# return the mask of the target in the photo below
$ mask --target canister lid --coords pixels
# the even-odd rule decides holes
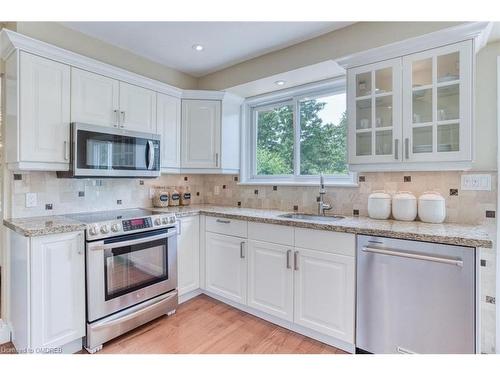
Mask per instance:
[[[416,200],[416,198],[414,194],[408,191],[398,191],[393,197],[394,199],[405,200]]]
[[[419,198],[419,200],[426,201],[443,201],[445,200],[443,196],[439,193],[434,191],[427,191],[429,192],[424,192]]]

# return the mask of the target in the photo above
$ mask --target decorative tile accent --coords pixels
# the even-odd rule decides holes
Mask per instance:
[[[196,196],[200,196],[200,192],[196,192]]]
[[[22,179],[22,174],[14,174],[13,177],[15,181],[23,180]]]
[[[277,186],[273,186],[273,191],[277,191],[278,189],[278,187]]]
[[[366,177],[364,176],[359,176],[358,179],[359,182],[365,182],[366,181]]]
[[[49,203],[51,204],[45,204],[45,210],[52,210],[53,208],[53,204]]]
[[[78,197],[84,197],[85,196],[85,192],[83,191],[79,191],[78,193]]]
[[[238,201],[237,204],[238,207],[241,207],[241,201]]]
[[[353,214],[352,212],[353,216],[359,216],[359,210],[357,209],[353,209]]]
[[[225,189],[226,189],[226,186],[228,185],[223,185],[222,188]]]
[[[452,196],[456,196],[460,195],[458,193],[458,189],[453,188],[449,190],[449,195]]]
[[[139,185],[142,185],[140,186],[144,185],[144,180],[139,180]]]
[[[122,200],[118,200],[116,201],[117,205],[122,205]]]
[[[184,181],[188,181],[188,176],[185,176],[184,179]]]
[[[258,195],[259,194],[259,190],[257,189],[255,189],[254,192],[255,195]]]
[[[496,216],[496,212],[492,210],[487,210],[486,213],[486,217],[489,218],[495,218]]]
[[[411,182],[412,180],[411,176],[404,176],[403,179],[404,182]]]
[[[239,177],[238,176],[234,176],[233,180],[236,182],[240,181],[239,180]]]
[[[298,205],[294,205],[293,207],[293,211],[298,211],[299,208]]]
[[[482,267],[486,267],[486,260],[482,259],[480,260],[480,264]]]

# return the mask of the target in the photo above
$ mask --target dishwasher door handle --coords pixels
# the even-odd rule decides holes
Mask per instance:
[[[395,250],[384,249],[365,246],[366,247],[362,247],[362,251],[372,253],[393,256],[408,258],[413,259],[429,261],[447,264],[454,265],[461,267],[463,267],[463,261],[459,259],[455,259],[439,257],[435,257],[435,256],[404,252]]]

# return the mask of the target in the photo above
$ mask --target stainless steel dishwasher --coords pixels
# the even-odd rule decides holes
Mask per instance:
[[[357,240],[357,294],[356,343],[357,353],[475,353],[475,248],[358,235]]]

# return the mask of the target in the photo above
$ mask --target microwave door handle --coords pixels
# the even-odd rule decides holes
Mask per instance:
[[[150,140],[147,141],[148,148],[147,165],[147,169],[150,170],[153,168],[155,156],[155,152],[153,142]]]

